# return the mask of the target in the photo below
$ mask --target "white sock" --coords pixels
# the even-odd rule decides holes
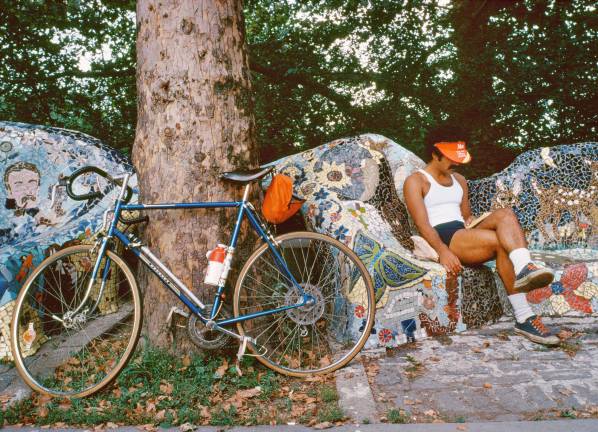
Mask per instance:
[[[519,323],[523,323],[525,320],[534,315],[534,313],[528,302],[524,293],[516,293],[518,294],[509,295],[508,298],[513,308],[516,321]]]
[[[523,268],[529,263],[531,262],[531,258],[529,250],[526,248],[519,248],[515,249],[509,253],[509,257],[513,264],[516,276],[518,275]]]

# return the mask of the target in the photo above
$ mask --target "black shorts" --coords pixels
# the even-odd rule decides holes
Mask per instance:
[[[455,233],[461,229],[464,229],[465,227],[464,223],[460,221],[453,221],[445,223],[434,226],[440,237],[443,242],[448,246],[450,246],[450,243]]]

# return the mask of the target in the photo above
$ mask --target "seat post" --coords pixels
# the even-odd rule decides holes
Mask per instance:
[[[248,198],[249,191],[251,183],[247,183],[245,187],[243,196],[242,201],[244,203],[246,203]]]

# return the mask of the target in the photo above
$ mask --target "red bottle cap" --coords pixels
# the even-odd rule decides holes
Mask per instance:
[[[208,260],[210,261],[214,261],[218,262],[223,263],[226,255],[226,251],[224,247],[219,246],[209,252]]]

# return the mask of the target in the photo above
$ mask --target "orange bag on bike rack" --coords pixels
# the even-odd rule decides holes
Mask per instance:
[[[287,220],[297,212],[303,203],[303,201],[293,199],[293,182],[291,178],[282,174],[276,174],[273,177],[270,185],[266,191],[262,206],[262,213],[267,221],[271,223],[278,224]]]

